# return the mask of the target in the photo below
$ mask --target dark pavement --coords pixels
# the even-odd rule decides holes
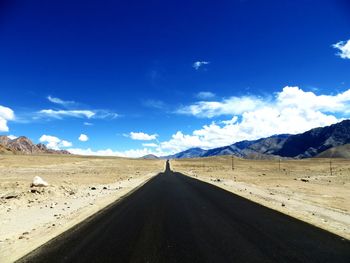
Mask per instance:
[[[211,185],[172,171],[167,167],[166,171],[155,177],[129,196],[57,238],[23,258],[20,262],[180,262],[214,262],[328,262],[332,263],[343,262],[350,263],[350,242],[332,234],[295,219],[259,205],[221,189]]]

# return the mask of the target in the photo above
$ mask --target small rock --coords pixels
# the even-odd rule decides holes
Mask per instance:
[[[21,235],[21,237],[20,235],[18,239],[24,239],[25,237]]]
[[[22,235],[28,235],[29,233],[30,232],[26,232],[22,233]]]
[[[104,190],[107,190],[107,187],[103,187]]]
[[[39,176],[35,176],[33,179],[31,186],[32,187],[45,187],[49,185],[49,184],[40,177]]]
[[[14,193],[10,193],[6,194],[0,198],[7,199],[11,199],[19,197],[18,196],[18,194]]]
[[[89,189],[93,190],[96,190],[96,187],[92,187]]]
[[[280,205],[283,207],[285,207],[285,204],[283,203]]]
[[[303,182],[309,182],[309,180],[303,178],[299,179]]]

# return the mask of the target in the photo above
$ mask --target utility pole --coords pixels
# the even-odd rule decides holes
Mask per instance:
[[[279,171],[281,171],[281,159],[279,159]]]
[[[234,155],[232,155],[232,172],[234,169]]]

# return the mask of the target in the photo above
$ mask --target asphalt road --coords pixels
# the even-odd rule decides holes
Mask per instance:
[[[166,171],[153,178],[142,187],[121,201],[112,205],[107,209],[23,258],[21,262],[171,262],[216,262],[328,262],[332,263],[343,262],[350,263],[350,242],[332,234],[295,219],[256,204],[219,188],[172,171],[167,167]]]

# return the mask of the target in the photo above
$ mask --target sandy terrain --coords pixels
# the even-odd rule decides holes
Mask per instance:
[[[332,176],[330,172],[330,159],[283,160],[279,165],[279,161],[258,161],[234,159],[234,170],[232,170],[232,158],[228,156],[210,158],[175,160],[171,161],[172,169],[220,187],[258,203],[310,223],[346,238],[350,240],[350,160],[338,159],[332,159]]]
[[[82,221],[139,186],[164,169],[164,161],[154,160],[142,160],[118,158],[81,157],[77,156],[52,156],[0,155],[0,262],[11,262],[15,260],[76,224]],[[49,183],[49,187],[29,187],[34,176],[40,176]]]

